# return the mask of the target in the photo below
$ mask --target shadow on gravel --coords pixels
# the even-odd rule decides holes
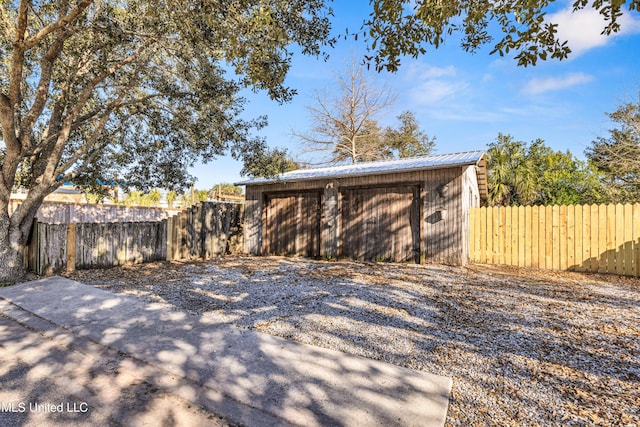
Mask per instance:
[[[212,324],[232,324],[323,347],[327,347],[410,368],[455,377],[447,424],[466,425],[487,422],[498,424],[640,424],[635,397],[640,385],[640,312],[640,287],[634,282],[611,285],[602,280],[575,281],[450,267],[344,262],[325,262],[267,257],[263,258],[230,258],[206,263],[164,264],[171,271],[164,278],[143,265],[129,280],[139,280],[145,273],[152,279],[138,288],[181,310],[191,311]],[[91,282],[121,292],[115,280],[101,279],[97,273]],[[320,405],[329,396],[318,396],[309,405]],[[268,389],[282,385],[275,379],[268,379]],[[129,270],[118,270],[127,282]],[[337,366],[334,375],[344,374]],[[298,392],[294,383],[292,400]],[[239,384],[238,391],[250,393]]]
[[[31,390],[19,398],[26,402],[40,401],[40,391],[49,396],[58,396],[51,387],[65,385],[61,390],[76,390],[79,394],[61,395],[54,400],[64,402],[89,401],[92,410],[87,416],[100,416],[109,423],[131,424],[139,414],[153,416],[153,425],[196,425],[188,422],[178,423],[176,405],[162,404],[162,398],[177,399],[174,395],[162,394],[158,390],[168,390],[186,401],[195,402],[213,413],[219,413],[242,425],[264,426],[293,424],[309,426],[410,425],[419,419],[422,425],[437,425],[445,417],[448,392],[441,377],[437,386],[434,376],[367,359],[350,357],[331,350],[289,343],[279,338],[218,324],[178,311],[172,311],[155,304],[142,304],[138,299],[116,295],[60,278],[54,283],[39,284],[35,282],[2,293],[17,305],[35,313],[41,317],[30,317],[5,301],[0,310],[12,311],[13,319],[25,318],[24,324],[37,330],[57,331],[44,318],[81,336],[65,344],[74,351],[70,354],[53,340],[42,343],[34,339],[31,332],[25,340],[0,328],[3,349],[30,360],[16,361],[16,369],[32,366],[25,374],[10,369],[6,372],[8,387],[3,389],[19,394],[20,390]],[[25,388],[18,378],[45,380],[45,385]],[[59,414],[64,417],[82,417],[87,414]],[[141,361],[163,369],[152,369]],[[112,349],[101,353],[105,345]],[[64,418],[61,423],[74,421]]]

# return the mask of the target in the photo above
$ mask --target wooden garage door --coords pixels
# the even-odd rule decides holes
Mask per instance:
[[[360,260],[371,261],[410,261],[419,262],[420,245],[419,240],[419,186],[398,186],[394,187],[341,190],[341,227],[340,234],[342,255]]]
[[[320,192],[307,192],[292,194],[266,194],[263,213],[263,230],[262,253],[272,255],[318,257],[320,250]]]

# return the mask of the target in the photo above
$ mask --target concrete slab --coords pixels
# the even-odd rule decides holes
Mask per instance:
[[[238,412],[219,414],[246,425],[297,425],[314,426],[329,425],[352,426],[405,425],[444,426],[451,384],[451,379],[322,348],[302,344],[261,333],[228,326],[210,326],[194,316],[145,303],[133,297],[118,295],[60,277],[54,277],[0,289],[0,296],[23,309],[88,338],[200,385],[204,392],[214,392],[216,396],[251,408],[250,415],[238,418]]]

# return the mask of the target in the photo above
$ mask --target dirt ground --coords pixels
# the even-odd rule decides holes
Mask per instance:
[[[474,265],[463,267],[428,265],[318,261],[294,258],[232,256],[207,261],[165,262],[101,270],[77,271],[70,278],[116,292],[131,294],[205,317],[208,322],[228,323],[303,342],[454,378],[446,425],[459,426],[482,425],[595,425],[640,426],[640,279],[577,273],[556,273],[504,267]]]

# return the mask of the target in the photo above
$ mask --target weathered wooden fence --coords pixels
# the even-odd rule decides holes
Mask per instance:
[[[188,209],[168,219],[167,224],[166,244],[167,248],[166,256],[168,260],[202,258],[207,259],[227,252],[234,253],[242,253],[242,242],[243,204],[218,202],[203,202]]]
[[[52,224],[91,223],[125,222],[125,221],[138,222],[143,222],[160,221],[176,214],[181,210],[178,209],[170,209],[155,207],[139,207],[141,206],[130,207],[118,205],[98,204],[80,204],[64,202],[49,202],[47,201],[42,204],[37,213],[38,222]],[[9,207],[9,215],[23,202],[19,199],[11,199]]]
[[[631,276],[640,276],[640,204],[606,205],[487,207],[471,209],[470,252],[472,262],[529,267],[552,270],[566,270],[608,273]]]
[[[166,259],[166,221],[154,222],[98,223],[70,224],[57,224],[35,223],[28,255],[28,265],[35,273],[42,274],[60,271],[65,269],[106,268],[121,265],[162,260]]]
[[[206,259],[229,252],[235,253],[242,250],[242,215],[243,205],[235,203],[219,203],[203,202],[171,218],[155,222],[131,222],[60,224],[35,223],[30,242],[25,254],[25,262],[31,270],[39,274],[48,274],[66,270],[109,267],[161,260],[190,259]]]

